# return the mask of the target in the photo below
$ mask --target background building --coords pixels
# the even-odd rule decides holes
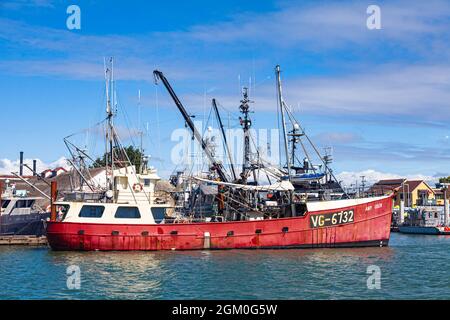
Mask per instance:
[[[394,201],[394,206],[399,206],[402,199],[404,202],[406,207],[412,207],[424,205],[432,205],[436,204],[436,191],[423,180],[392,179],[389,180],[381,180],[376,183],[369,189],[368,193],[374,196],[379,196],[384,195],[395,194]]]

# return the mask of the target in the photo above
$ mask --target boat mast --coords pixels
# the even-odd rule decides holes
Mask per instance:
[[[138,126],[139,130],[138,132],[140,139],[140,148],[141,156],[140,163],[140,167],[138,168],[139,172],[139,173],[143,173],[144,169],[144,158],[143,139],[143,131],[141,125],[141,92],[139,88],[138,93]]]
[[[106,136],[108,143],[109,149],[106,155],[106,173],[110,167],[110,174],[109,176],[107,172],[107,185],[108,190],[113,190],[114,172],[114,157],[113,153],[114,149],[114,125],[113,121],[114,113],[113,107],[115,90],[114,88],[113,59],[111,56],[110,61],[110,69],[108,68],[105,69],[106,86],[106,102],[107,100],[106,108],[108,127],[107,131]]]
[[[281,78],[280,75],[281,74],[279,65],[277,65],[276,68],[276,74],[277,84],[279,105],[280,109],[282,125],[283,133],[284,144],[286,159],[286,166],[290,182],[291,180],[291,169],[290,164],[291,164],[288,147],[288,139],[286,129],[286,125],[284,117],[284,108],[285,106],[282,94]]]
[[[291,163],[289,154],[288,143],[288,139],[286,129],[286,125],[284,117],[284,111],[285,105],[282,94],[281,78],[280,75],[281,73],[279,64],[276,67],[276,74],[279,104],[281,114],[281,118],[283,131],[284,144],[286,159],[286,163],[289,180],[292,183],[291,168]],[[289,192],[291,212],[292,216],[296,216],[296,207],[294,203],[294,191]]]
[[[244,87],[243,90],[243,100],[241,100],[241,104],[239,107],[240,111],[243,115],[243,118],[239,118],[241,124],[243,128],[244,136],[244,149],[243,164],[241,176],[243,185],[245,184],[247,179],[247,175],[250,169],[251,171],[250,154],[250,139],[249,132],[251,125],[251,121],[249,118],[249,102],[252,102],[248,98],[248,88]]]

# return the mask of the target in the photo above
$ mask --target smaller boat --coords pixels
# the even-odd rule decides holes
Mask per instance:
[[[298,183],[312,181],[316,181],[320,180],[325,177],[325,173],[304,173],[300,174],[295,174],[291,177],[293,184]]]
[[[426,208],[414,209],[408,212],[408,215],[405,222],[397,227],[400,233],[411,234],[438,235],[450,235],[450,227],[446,223],[445,214],[445,210],[441,210],[435,207]]]
[[[49,217],[49,213],[48,213],[37,205],[37,201],[42,200],[42,198],[29,196],[27,190],[16,190],[15,185],[6,180],[6,185],[3,194],[0,190],[0,235],[31,235],[40,236],[46,233],[45,232],[44,221]]]
[[[399,232],[409,234],[417,234],[436,235],[450,235],[450,227],[446,226],[410,226],[404,225],[406,226],[399,226],[398,228]]]

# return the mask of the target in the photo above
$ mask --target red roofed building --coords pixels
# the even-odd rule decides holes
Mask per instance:
[[[405,206],[410,207],[425,205],[432,203],[434,203],[435,195],[435,191],[423,180],[392,179],[387,180],[381,180],[376,183],[369,189],[368,193],[376,196],[392,194],[395,193],[394,206],[399,206],[401,200],[404,200]]]
[[[54,169],[48,169],[40,173],[41,177],[46,178],[51,178],[57,176],[58,176],[62,173],[64,173],[68,171],[64,168],[62,167],[58,167]]]

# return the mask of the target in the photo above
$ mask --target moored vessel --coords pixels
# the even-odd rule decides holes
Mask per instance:
[[[414,234],[435,235],[450,235],[450,227],[446,226],[410,226],[406,225],[402,226],[398,226],[399,232],[407,234]]]
[[[49,216],[48,212],[36,203],[43,198],[28,195],[28,190],[17,190],[15,184],[6,178],[3,191],[3,182],[0,182],[0,236],[7,236],[26,235],[41,236],[45,233],[44,222]]]
[[[225,249],[290,248],[354,247],[363,246],[387,246],[389,241],[392,204],[391,197],[327,201],[308,204],[308,210],[304,215],[296,217],[226,222],[181,223],[155,222],[151,212],[143,211],[140,218],[130,217],[125,220],[116,216],[122,205],[88,204],[69,208],[66,216],[62,221],[48,222],[47,235],[50,246],[55,250],[182,250]],[[97,213],[90,217],[85,217],[80,213],[88,210]],[[132,206],[134,212],[145,208]]]
[[[400,233],[411,234],[434,235],[450,235],[450,228],[448,225],[448,200],[445,199],[443,208],[437,207],[424,207],[408,210],[406,220],[400,224],[399,223],[398,229]]]
[[[244,160],[242,173],[237,175],[233,166],[231,175],[227,173],[222,162],[218,161],[205,140],[195,127],[187,112],[162,72],[155,71],[155,77],[162,81],[181,113],[194,138],[199,142],[211,165],[208,177],[190,177],[199,187],[206,186],[213,190],[207,196],[211,201],[211,215],[197,214],[194,204],[203,199],[198,193],[183,193],[183,198],[188,194],[190,198],[187,205],[176,208],[174,203],[168,199],[157,195],[155,185],[159,178],[154,170],[133,167],[122,146],[113,125],[113,111],[108,95],[110,91],[114,97],[111,78],[107,81],[107,143],[109,150],[106,156],[105,186],[100,188],[93,185],[83,172],[86,168],[75,169],[85,185],[73,196],[66,196],[62,201],[57,199],[55,184],[52,190],[52,214],[47,226],[47,235],[50,246],[55,250],[177,250],[294,248],[388,246],[392,213],[392,196],[358,198],[352,199],[348,197],[338,183],[330,181],[334,176],[331,170],[325,165],[326,172],[320,174],[315,166],[293,170],[294,159],[289,159],[287,132],[284,122],[286,166],[277,170],[276,180],[266,185],[257,180],[249,181],[250,176],[256,176],[255,170],[268,170],[267,166],[252,162],[250,155],[249,131],[251,123],[246,90],[240,107],[243,117],[241,121],[244,132]],[[278,79],[280,108],[284,108],[281,93],[281,84]],[[301,129],[298,137],[305,135],[298,123],[294,130]],[[319,180],[327,178],[322,184]]]

